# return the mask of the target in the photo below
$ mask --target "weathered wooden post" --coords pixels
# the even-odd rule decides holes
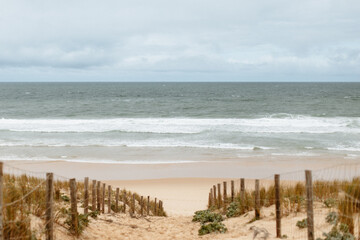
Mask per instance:
[[[280,175],[278,174],[276,174],[274,178],[275,182],[275,198],[276,216],[276,236],[277,238],[281,238],[281,208],[280,203],[281,205],[280,198]]]
[[[209,204],[208,202],[209,207],[212,207],[213,205],[213,190],[214,189],[210,188],[209,197]]]
[[[150,214],[150,196],[147,196],[147,216],[151,215]]]
[[[46,176],[46,223],[45,228],[46,236],[46,240],[53,240],[53,173],[47,173]]]
[[[97,181],[97,210],[100,214],[101,206],[101,193],[100,195],[101,189],[101,182],[99,181]]]
[[[119,193],[120,189],[118,188],[116,188],[115,204],[115,210],[117,214],[119,211],[118,204],[119,206]]]
[[[92,211],[95,211],[96,209],[96,180],[93,180],[92,183]]]
[[[223,205],[224,211],[226,211],[227,203],[227,183],[225,180],[223,183]]]
[[[234,202],[235,192],[234,180],[231,180],[231,202]]]
[[[314,224],[313,205],[313,194],[312,177],[312,173],[309,169],[305,171],[306,185],[307,205],[307,222],[308,236],[308,240],[314,240]]]
[[[155,198],[154,211],[154,215],[157,216],[157,198]]]
[[[163,204],[161,200],[159,202],[159,211],[158,215],[161,216],[160,214],[163,212]]]
[[[245,180],[246,179],[242,178],[240,180],[240,199],[241,203],[243,203],[245,199]]]
[[[84,182],[84,214],[87,214],[88,213],[89,199],[88,184],[89,186],[89,178],[87,177],[85,177]]]
[[[221,187],[220,183],[217,184],[218,192],[218,197],[217,195],[218,199],[218,209],[220,209],[222,204],[221,188]]]
[[[142,217],[143,215],[143,210],[144,206],[143,201],[143,197],[142,195],[140,199],[140,204],[141,208],[140,211]]]
[[[213,197],[214,201],[213,204],[214,202],[214,207],[216,207],[217,203],[216,191],[216,187],[217,186],[213,185]]]
[[[255,218],[256,220],[260,219],[260,192],[259,181],[257,178],[255,181]]]
[[[78,220],[77,203],[76,182],[75,178],[71,178],[73,179],[70,179],[70,189],[71,207],[71,220],[73,228],[75,234],[78,235]]]
[[[102,200],[101,198],[102,202],[102,210],[101,208],[102,213],[105,213],[105,199],[106,185],[107,184],[103,183],[102,192]]]
[[[111,213],[111,194],[112,190],[110,184],[108,187],[108,213]]]
[[[4,239],[3,232],[3,162],[0,162],[0,240],[2,240]]]

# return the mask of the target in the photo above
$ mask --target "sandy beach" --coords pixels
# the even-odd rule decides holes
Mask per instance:
[[[243,159],[237,162],[211,162],[167,164],[114,164],[86,163],[59,161],[9,161],[5,164],[29,171],[40,172],[52,172],[59,176],[67,178],[75,178],[80,182],[86,177],[104,182],[115,188],[125,189],[137,192],[141,195],[159,199],[163,201],[167,213],[171,216],[191,216],[196,210],[205,209],[207,204],[209,189],[215,184],[225,181],[235,180],[235,190],[239,189],[239,178],[246,178],[246,185],[247,189],[253,189],[254,185],[254,178],[262,179],[260,184],[272,183],[273,175],[277,173],[283,173],[299,171],[302,177],[301,171],[305,169],[320,169],[333,166],[339,164],[339,159],[335,158],[319,158],[315,159],[309,158],[299,158],[287,161],[279,156],[276,160],[268,161],[264,159]],[[283,179],[289,177],[289,180],[294,180],[292,175],[284,175]],[[342,162],[353,163],[356,159],[345,161],[341,159]]]
[[[103,214],[96,219],[91,219],[90,223],[79,239],[189,239],[252,239],[254,233],[249,227],[254,226],[267,229],[271,235],[268,239],[275,239],[275,227],[274,206],[263,208],[260,220],[253,222],[254,212],[252,211],[240,217],[225,219],[224,223],[228,230],[225,234],[211,234],[202,237],[198,236],[199,223],[192,222],[192,216],[195,211],[207,208],[209,189],[214,185],[226,181],[235,180],[235,192],[240,188],[240,177],[246,178],[245,185],[247,189],[254,190],[254,178],[260,178],[261,187],[266,187],[273,183],[273,173],[299,172],[302,177],[302,169],[320,169],[337,165],[341,159],[332,158],[306,159],[294,159],[289,161],[279,158],[275,160],[267,161],[263,159],[249,159],[236,162],[222,162],[163,164],[112,164],[86,163],[59,161],[9,161],[4,163],[13,171],[8,173],[19,174],[23,173],[39,175],[49,172],[55,172],[55,178],[63,179],[75,177],[81,182],[86,175],[92,180],[100,180],[115,189],[117,187],[135,192],[143,196],[148,196],[162,200],[168,217],[132,217],[128,214],[119,213]],[[292,236],[288,239],[306,239],[306,230],[297,228],[296,223],[306,217],[305,211],[283,217],[283,235]],[[317,203],[315,207],[317,236],[321,236],[322,232],[332,227],[323,220],[330,209],[324,207],[321,203]],[[59,239],[74,239],[68,231],[59,226],[55,226],[55,236]],[[287,176],[291,181],[295,179],[293,174],[283,174],[285,181]],[[346,163],[354,163],[354,159]]]

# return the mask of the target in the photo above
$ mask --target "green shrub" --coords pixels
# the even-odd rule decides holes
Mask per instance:
[[[297,222],[296,225],[296,226],[300,228],[300,229],[307,228],[307,219],[303,219],[303,220]]]
[[[223,223],[215,221],[207,224],[202,224],[202,225],[198,232],[199,235],[203,235],[208,234],[213,232],[224,233],[228,230],[227,229]]]
[[[99,214],[100,216],[100,212],[97,210],[93,211],[92,211],[88,213],[88,217],[89,216],[93,218],[96,219]]]
[[[331,224],[333,225],[337,225],[338,219],[338,214],[335,212],[330,212],[326,217],[326,222]]]
[[[75,227],[72,222],[72,218],[70,212],[71,214],[71,209],[67,210],[68,214],[68,216],[65,222],[65,224],[69,226],[69,230],[74,234],[77,236],[79,236],[88,225],[89,221],[88,218],[88,214],[78,214],[77,221],[78,219],[77,226],[78,224],[78,228],[76,231]]]
[[[195,222],[199,222],[203,223],[210,222],[221,222],[223,219],[221,215],[217,213],[215,213],[209,210],[202,210],[200,211],[196,211],[194,216],[193,217],[192,221]]]
[[[64,202],[70,202],[70,198],[68,196],[64,195],[62,195],[61,198]]]
[[[329,208],[333,208],[336,204],[336,200],[333,198],[327,198],[327,199],[323,201],[325,202],[323,202],[326,207]]]
[[[324,239],[320,238],[317,238],[317,240],[355,240],[354,236],[349,232],[349,229],[347,225],[345,224],[340,224],[340,227],[334,226],[329,233],[323,233]]]
[[[238,203],[236,202],[232,202],[227,209],[226,215],[228,218],[232,217],[236,217],[241,215],[241,210]]]

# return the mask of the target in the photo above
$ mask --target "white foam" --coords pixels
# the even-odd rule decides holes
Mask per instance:
[[[223,131],[249,133],[333,133],[341,132],[346,133],[360,133],[360,118],[347,118],[343,117],[331,118],[325,118],[295,115],[270,115],[272,116],[252,119],[207,119],[185,118],[127,118],[105,119],[0,119],[0,130],[5,131],[29,132],[64,133],[75,132],[73,133],[89,132],[96,133],[116,131],[132,133],[148,133],[171,134],[194,134],[209,131]]]

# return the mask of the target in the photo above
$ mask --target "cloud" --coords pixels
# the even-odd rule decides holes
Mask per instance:
[[[294,78],[341,80],[359,80],[360,52],[360,18],[359,13],[360,5],[359,1],[333,1],[329,0],[292,2],[283,0],[262,2],[258,1],[239,1],[231,0],[223,2],[199,0],[167,1],[163,0],[143,1],[37,1],[4,1],[0,10],[0,81],[32,81],[38,79],[100,80],[101,75],[104,79],[140,81],[145,79],[149,81],[192,79],[224,79],[234,81],[265,79],[275,81],[281,77],[285,79]]]

